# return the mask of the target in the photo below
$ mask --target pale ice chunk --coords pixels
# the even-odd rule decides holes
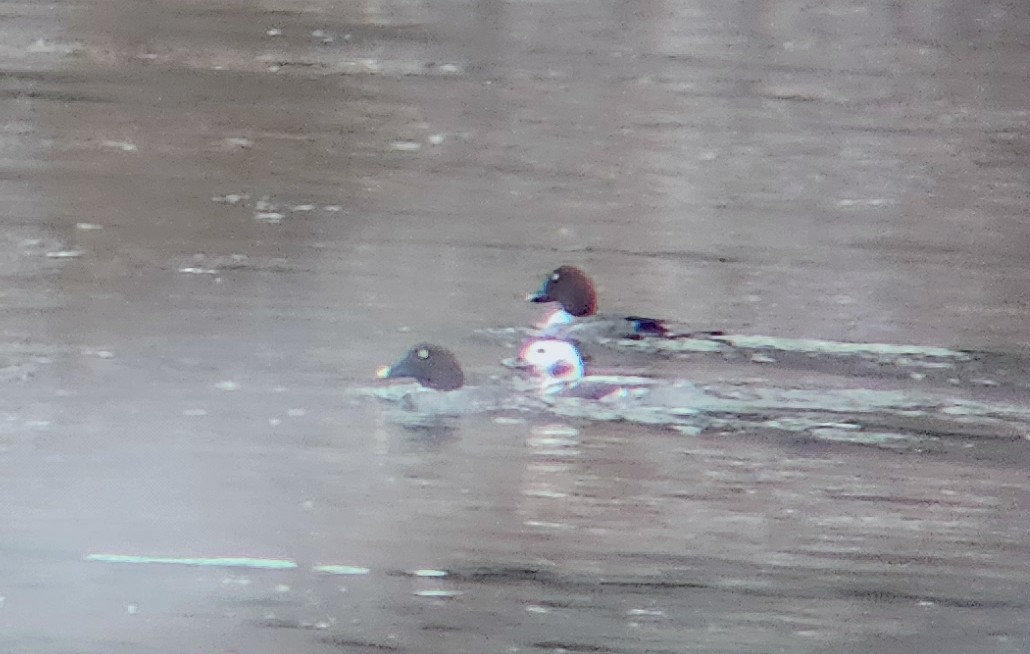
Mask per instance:
[[[518,425],[525,424],[526,420],[522,418],[515,418],[500,416],[493,419],[493,423],[500,425]]]
[[[233,193],[220,196],[214,196],[211,198],[212,202],[231,205],[238,205],[249,199],[249,194],[239,194]]]
[[[281,223],[285,215],[279,212],[269,211],[271,212],[256,212],[254,216],[256,220],[269,224],[277,224]]]
[[[136,152],[138,149],[136,145],[130,142],[124,141],[106,140],[101,143],[104,147],[116,149],[126,152]]]
[[[230,585],[247,586],[251,584],[251,580],[247,577],[239,576],[231,576],[223,578],[222,583],[224,585]]]
[[[421,149],[421,144],[415,141],[395,141],[390,145],[392,150],[406,152],[414,152]]]
[[[429,590],[425,590],[417,591],[413,594],[420,597],[435,598],[451,598],[456,597],[462,594],[462,591],[453,590],[431,589]]]
[[[527,490],[523,491],[523,494],[530,497],[538,497],[552,499],[560,499],[568,497],[568,493],[543,489],[539,489],[537,490]]]
[[[76,224],[76,229],[80,231],[89,231],[102,230],[103,226],[99,224],[92,223],[86,222],[80,222]]]
[[[312,569],[316,572],[321,572],[329,574],[342,575],[366,575],[370,573],[370,569],[366,567],[331,564],[325,564],[321,565],[315,565]]]
[[[80,250],[61,250],[59,251],[46,252],[46,258],[57,259],[80,258],[84,253]]]
[[[565,424],[549,424],[538,427],[533,430],[534,433],[542,436],[561,437],[573,437],[578,436],[579,432],[576,428]]]
[[[231,380],[224,380],[218,382],[214,385],[216,389],[229,392],[238,390],[240,387],[239,383]]]
[[[570,530],[575,528],[574,526],[566,523],[553,522],[533,520],[526,520],[523,524],[530,527],[537,527],[551,529],[557,529]]]
[[[845,199],[840,199],[837,204],[841,207],[864,206],[881,206],[893,203],[892,201],[886,198],[847,198]]]
[[[26,51],[32,53],[59,54],[73,54],[82,50],[82,45],[74,42],[63,42],[49,41],[41,37],[27,47]]]
[[[665,612],[661,610],[653,609],[630,609],[626,614],[633,616],[652,616],[657,617],[664,616]]]

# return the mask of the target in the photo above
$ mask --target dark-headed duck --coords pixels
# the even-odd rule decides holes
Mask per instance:
[[[646,337],[676,337],[664,320],[638,316],[597,316],[597,296],[595,286],[590,277],[581,269],[570,265],[562,265],[548,275],[538,290],[526,298],[532,303],[556,303],[560,306],[539,325],[539,335],[582,341],[593,340],[600,337],[640,339]]]

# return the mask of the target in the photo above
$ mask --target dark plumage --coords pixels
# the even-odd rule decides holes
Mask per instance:
[[[580,317],[592,315],[596,312],[596,293],[592,280],[579,268],[568,265],[563,265],[553,271],[545,280],[539,290],[528,297],[529,301],[536,303],[556,302],[560,304],[563,310],[575,317]]]
[[[391,366],[380,369],[377,373],[378,378],[412,378],[425,387],[436,390],[445,391],[456,390],[464,385],[464,374],[454,354],[444,347],[427,343],[421,343],[412,347],[404,357]]]
[[[641,338],[647,336],[667,337],[672,334],[662,319],[637,316],[614,317],[610,316],[596,316],[597,302],[596,290],[591,278],[582,270],[572,265],[562,265],[549,274],[538,291],[529,295],[526,299],[535,303],[555,302],[559,304],[564,315],[557,311],[545,324],[541,333],[581,341],[586,334],[624,338]]]

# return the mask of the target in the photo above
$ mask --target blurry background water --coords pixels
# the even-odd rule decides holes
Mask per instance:
[[[695,437],[624,425],[469,417],[446,431],[411,431],[391,422],[381,406],[344,396],[417,340],[435,340],[458,350],[471,377],[486,378],[511,351],[471,336],[476,328],[530,323],[538,311],[521,300],[556,264],[582,264],[599,279],[603,308],[672,316],[703,326],[770,335],[969,347],[1017,356],[1028,343],[1028,200],[1030,7],[1021,2],[499,2],[8,1],[0,2],[0,276],[0,379],[0,645],[19,652],[517,652],[1023,652],[1030,649],[1027,460],[1023,438],[962,439],[959,450],[898,452],[739,433]],[[244,556],[292,560],[299,567],[282,571],[99,563],[82,558],[97,553],[187,557]],[[731,374],[689,359],[648,364],[675,376]],[[753,365],[732,372],[790,386],[798,373]],[[321,563],[357,566],[362,574],[334,575],[312,569]],[[445,569],[447,577],[412,575],[418,569]]]

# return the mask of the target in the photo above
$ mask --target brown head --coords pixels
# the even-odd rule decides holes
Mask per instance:
[[[535,303],[558,302],[564,311],[576,317],[580,317],[592,315],[596,312],[596,292],[592,281],[585,272],[575,266],[563,265],[553,271],[545,280],[538,291],[528,296],[528,300]]]

